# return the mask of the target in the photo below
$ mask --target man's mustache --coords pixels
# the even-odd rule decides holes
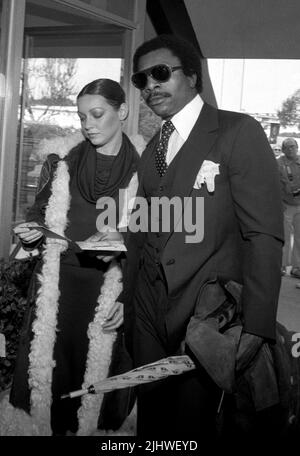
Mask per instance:
[[[157,97],[170,97],[171,95],[169,93],[165,92],[160,92],[154,91],[156,92],[152,92],[147,96],[146,101],[148,103],[152,101],[152,99],[155,99]]]

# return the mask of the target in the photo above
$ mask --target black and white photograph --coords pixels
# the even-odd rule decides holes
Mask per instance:
[[[284,448],[285,455],[300,436],[300,2],[289,0],[0,0],[0,447],[12,453],[19,446],[28,451],[85,451],[92,455],[167,454],[205,455],[227,450],[241,454]]]

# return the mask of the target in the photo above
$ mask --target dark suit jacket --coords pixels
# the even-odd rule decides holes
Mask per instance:
[[[187,324],[193,312],[199,290],[206,281],[216,277],[222,280],[234,280],[243,284],[242,303],[245,331],[275,340],[275,326],[278,298],[281,280],[281,261],[283,238],[283,227],[279,177],[275,158],[262,128],[258,122],[248,115],[215,109],[205,103],[200,115],[181,151],[178,158],[175,176],[170,193],[165,196],[193,197],[200,196],[204,198],[204,239],[198,243],[185,243],[186,231],[165,233],[161,262],[167,280],[169,296],[173,304],[167,315],[166,324],[169,337],[174,339],[174,345],[184,336]],[[138,267],[138,260],[145,238],[144,233],[129,233],[127,240],[128,248],[128,260],[124,275],[125,326],[130,329],[132,314],[132,300]],[[205,184],[199,189],[193,188],[196,177],[204,160],[210,160],[220,165],[219,170],[220,174],[215,177],[215,192],[209,193]],[[143,176],[150,159],[154,154],[158,139],[158,134],[150,142],[142,155],[139,171],[139,186],[138,195],[143,196]]]

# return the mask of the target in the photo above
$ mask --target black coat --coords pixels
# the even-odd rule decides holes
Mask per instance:
[[[218,110],[205,103],[200,115],[187,140],[182,147],[171,189],[165,196],[196,197],[204,197],[204,236],[202,241],[197,243],[185,243],[187,233],[184,229],[180,232],[174,231],[164,234],[164,245],[160,259],[167,282],[169,295],[173,297],[180,296],[178,300],[174,299],[172,307],[165,318],[169,338],[174,338],[174,343],[183,338],[187,324],[193,312],[197,296],[202,285],[213,278],[224,280],[234,280],[244,285],[241,301],[245,331],[270,339],[276,339],[276,316],[281,277],[281,262],[283,239],[283,221],[278,171],[275,159],[264,132],[259,123],[250,116],[233,112]],[[132,323],[132,300],[139,264],[139,258],[145,239],[145,233],[131,233],[127,237],[128,257],[124,277],[125,324],[127,328],[127,337],[130,342]],[[219,170],[220,174],[215,177],[215,190],[209,193],[205,184],[199,189],[193,188],[198,173],[205,159],[220,165]],[[144,174],[157,146],[158,134],[150,142],[142,156],[139,168],[139,196],[144,196],[143,189]]]

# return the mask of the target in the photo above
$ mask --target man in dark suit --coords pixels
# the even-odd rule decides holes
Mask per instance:
[[[261,125],[248,115],[219,110],[203,102],[199,94],[202,90],[201,63],[197,51],[188,43],[173,36],[161,35],[140,46],[134,56],[132,81],[148,105],[162,120],[162,130],[153,137],[142,155],[139,171],[139,196],[147,199],[149,231],[134,233],[132,227],[128,239],[128,262],[124,277],[125,323],[127,341],[137,367],[181,352],[182,343],[201,288],[209,280],[234,280],[242,284],[243,331],[251,335],[255,341],[274,340],[277,305],[280,285],[281,256],[283,235],[281,202],[278,173],[274,156]],[[199,365],[195,371],[142,386],[138,392],[138,417],[137,430],[139,436],[193,436],[198,439],[214,435],[216,415],[222,392]],[[182,202],[181,210],[170,211],[170,227],[166,229],[166,212],[152,212],[154,201],[161,197],[174,198]],[[194,239],[191,235],[191,225],[195,228]],[[153,229],[156,223],[160,224],[158,229]]]

